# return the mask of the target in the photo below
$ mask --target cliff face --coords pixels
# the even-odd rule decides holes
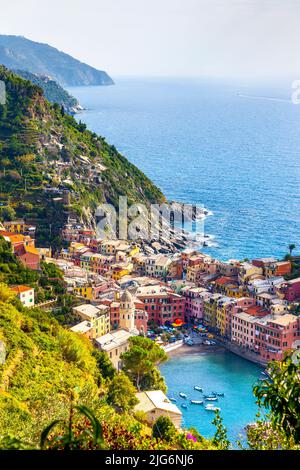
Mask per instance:
[[[0,35],[0,63],[11,69],[18,69],[50,76],[63,86],[109,85],[113,85],[114,83],[107,73],[96,69],[75,59],[69,55],[62,52],[46,44],[39,43],[32,41],[20,36],[12,36]]]
[[[165,200],[160,190],[137,168],[101,137],[87,130],[84,124],[76,122],[72,116],[62,114],[59,106],[51,105],[44,97],[41,89],[0,66],[0,80],[5,81],[7,94],[6,104],[0,108],[0,209],[7,217],[7,211],[13,211],[13,217],[25,217],[40,228],[37,234],[39,244],[48,243],[59,236],[60,230],[69,215],[75,215],[89,224],[99,203],[108,202],[117,207],[120,195],[127,196],[129,203],[140,202],[145,204],[160,203]]]

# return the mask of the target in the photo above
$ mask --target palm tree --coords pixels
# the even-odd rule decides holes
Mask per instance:
[[[296,245],[294,244],[290,244],[289,247],[290,256],[292,256],[292,252],[296,247]]]

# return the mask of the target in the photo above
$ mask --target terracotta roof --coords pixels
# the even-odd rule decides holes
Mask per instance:
[[[26,246],[25,248],[26,252],[32,254],[39,255],[39,254],[38,250],[34,247],[30,246]]]
[[[219,285],[224,285],[230,283],[235,283],[233,284],[237,283],[230,277],[222,276],[224,277],[221,277],[214,282]]]
[[[13,291],[19,294],[25,292],[32,290],[32,288],[27,286],[21,285],[17,286],[16,286],[9,288]]]
[[[263,316],[269,313],[264,307],[255,305],[256,306],[247,307],[249,308],[245,309],[245,313],[246,313],[253,316]]]

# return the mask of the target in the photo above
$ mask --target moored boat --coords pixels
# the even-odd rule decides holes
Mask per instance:
[[[179,394],[180,397],[186,399],[187,397],[187,395],[185,393],[181,392]]]
[[[187,405],[183,403],[182,405],[181,403],[181,407],[185,409],[187,409]]]
[[[214,396],[207,396],[206,395],[205,400],[210,401],[218,401],[218,397]]]
[[[220,408],[215,406],[216,405],[208,404],[205,406],[205,410],[210,411],[220,411]]]
[[[174,398],[169,398],[170,401],[175,403],[178,401]]]
[[[203,403],[203,401],[201,400],[190,400],[190,403],[193,404],[198,405],[202,405]]]
[[[200,392],[203,392],[203,389],[199,386],[194,386],[194,390],[196,390]]]

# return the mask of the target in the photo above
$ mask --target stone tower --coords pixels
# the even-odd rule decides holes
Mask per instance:
[[[122,328],[126,329],[129,331],[131,331],[135,329],[135,307],[132,296],[128,290],[125,290],[123,294],[121,295],[120,300],[120,318],[119,327]]]

